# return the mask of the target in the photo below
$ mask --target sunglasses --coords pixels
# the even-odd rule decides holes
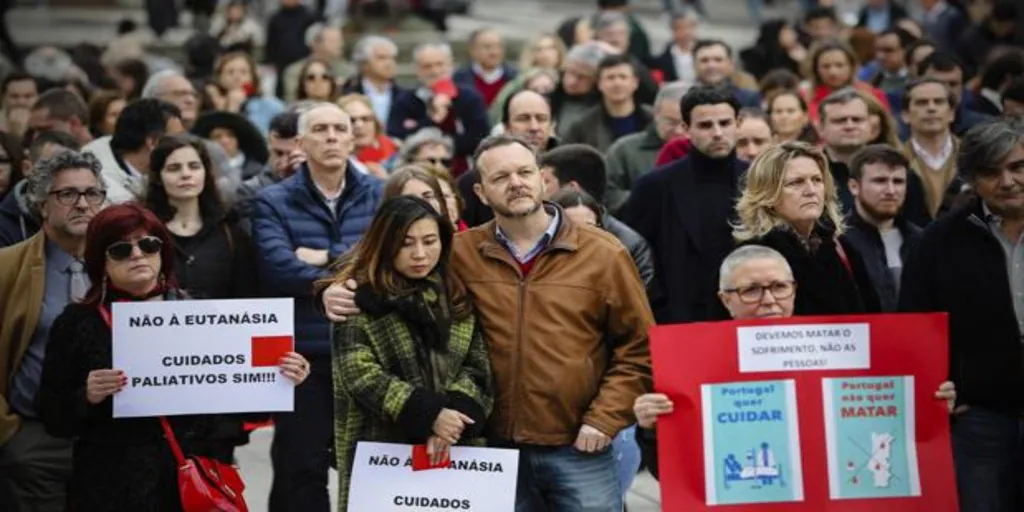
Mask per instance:
[[[450,168],[452,163],[452,158],[423,158],[422,162],[444,167],[445,168]]]
[[[122,241],[111,244],[106,251],[107,256],[112,260],[117,261],[124,261],[130,259],[135,247],[138,247],[141,253],[146,256],[154,255],[160,252],[163,242],[158,237],[152,236],[145,236],[134,242],[126,241]]]

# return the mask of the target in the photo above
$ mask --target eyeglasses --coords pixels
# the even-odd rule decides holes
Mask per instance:
[[[87,204],[94,206],[102,204],[106,198],[106,192],[97,188],[89,188],[83,191],[71,188],[61,189],[62,190],[51,191],[50,195],[54,195],[58,203],[64,206],[72,206],[76,205],[81,197],[85,197]]]
[[[107,247],[106,254],[111,260],[118,261],[124,261],[130,259],[135,247],[138,247],[141,253],[146,256],[157,254],[161,249],[163,243],[161,239],[155,236],[145,236],[135,242],[125,241],[116,242]]]
[[[735,293],[741,301],[746,304],[756,304],[762,301],[765,290],[770,291],[773,297],[777,300],[783,300],[791,297],[795,294],[796,284],[794,281],[776,281],[766,285],[754,285],[722,290],[728,293]]]

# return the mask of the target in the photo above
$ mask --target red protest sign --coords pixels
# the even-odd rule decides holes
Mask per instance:
[[[948,373],[948,327],[946,314],[894,314],[789,318],[660,326],[652,329],[650,338],[656,391],[669,395],[675,412],[658,419],[659,470],[664,510],[674,511],[853,512],[888,510],[932,512],[955,511],[957,501],[946,404],[933,395]]]

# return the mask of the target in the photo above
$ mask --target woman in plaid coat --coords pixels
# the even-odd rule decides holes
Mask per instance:
[[[352,461],[358,441],[428,444],[428,452],[440,458],[452,444],[469,442],[481,436],[492,405],[493,389],[487,349],[464,286],[448,268],[453,236],[452,224],[440,216],[428,203],[418,197],[402,196],[390,199],[382,205],[364,237],[339,275],[340,280],[354,279],[358,284],[355,300],[362,313],[342,324],[335,324],[332,346],[335,405],[335,444],[340,483],[339,510],[346,510]]]

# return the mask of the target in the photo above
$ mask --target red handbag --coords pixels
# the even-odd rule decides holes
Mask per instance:
[[[193,456],[185,457],[167,419],[160,416],[160,423],[177,465],[179,493],[183,512],[249,512],[243,494],[245,486],[237,467],[206,457]],[[112,326],[110,312],[101,304],[97,309],[108,327]]]
[[[207,457],[185,457],[166,418],[159,417],[161,424],[177,464],[179,494],[181,498],[183,512],[248,512],[243,493],[245,486],[236,467]]]

